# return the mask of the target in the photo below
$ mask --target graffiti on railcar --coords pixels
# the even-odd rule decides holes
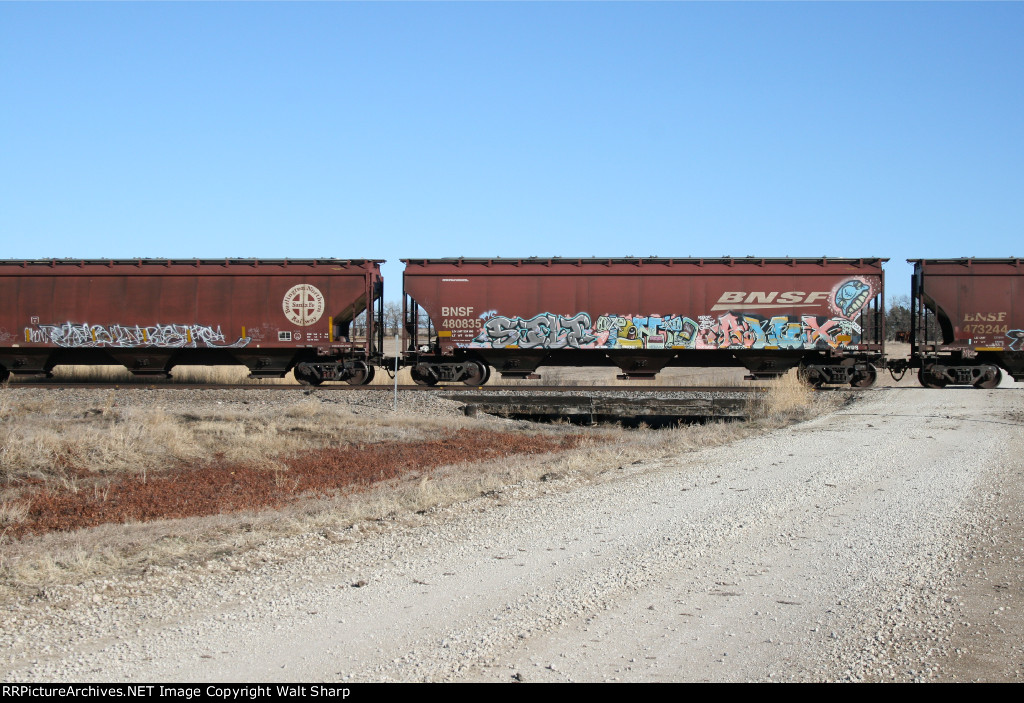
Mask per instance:
[[[1009,330],[1006,334],[1007,339],[1010,340],[1009,350],[1014,351],[1024,351],[1024,330],[1018,329],[1013,330]]]
[[[48,344],[70,348],[134,348],[141,347],[186,348],[208,347],[225,348],[239,348],[247,346],[251,341],[251,336],[240,337],[234,342],[229,343],[220,326],[215,327],[195,324],[157,324],[149,326],[100,325],[66,322],[58,325],[37,324],[35,328],[25,328],[26,342]]]
[[[509,347],[557,349],[561,348],[644,349],[818,349],[847,347],[860,343],[861,327],[847,318],[807,315],[766,317],[756,313],[731,311],[717,317],[702,315],[695,320],[689,317],[673,315],[600,315],[593,324],[589,315],[583,312],[570,316],[547,313],[528,318],[495,315],[486,320],[468,347],[473,348],[505,348]]]
[[[609,333],[602,346],[609,348],[647,348],[651,349],[681,347],[691,347],[696,340],[699,328],[698,323],[689,317],[670,315],[628,315],[624,316],[612,315],[602,315],[597,319],[596,330]]]
[[[599,336],[594,333],[589,314],[579,313],[570,317],[553,314],[541,314],[528,319],[495,315],[486,320],[479,335],[473,341],[471,346],[485,346],[499,348],[513,346],[526,349],[535,348],[584,348],[596,346]]]
[[[755,349],[774,348],[783,349],[817,349],[847,347],[860,342],[862,328],[853,321],[840,317],[831,318],[811,315],[766,317],[755,313],[730,312],[712,321],[705,321],[698,335],[696,349]]]
[[[841,280],[828,292],[747,293],[737,292],[723,294],[712,310],[726,312],[693,316],[671,314],[602,314],[595,319],[585,312],[566,315],[547,312],[529,318],[501,315],[490,309],[475,321],[467,318],[463,329],[452,330],[458,346],[473,348],[517,348],[684,349],[824,349],[852,348],[860,343],[863,331],[857,321],[880,289],[880,283],[869,277],[854,277]],[[760,314],[766,309],[826,306],[830,314]],[[734,303],[726,300],[735,295]]]
[[[833,288],[830,297],[830,309],[837,316],[851,321],[859,317],[870,301],[879,292],[874,279],[857,277],[842,281]]]

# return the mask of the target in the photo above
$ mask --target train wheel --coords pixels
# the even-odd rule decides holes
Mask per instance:
[[[945,378],[931,376],[931,367],[924,367],[919,372],[919,381],[922,386],[933,389],[942,389],[948,384]]]
[[[361,385],[367,385],[371,383],[375,377],[375,366],[367,366],[367,374]]]
[[[415,366],[411,368],[410,373],[412,379],[416,384],[424,386],[433,386],[437,384],[437,378],[432,375],[427,375],[419,372]]]
[[[877,370],[873,365],[869,364],[867,370],[856,374],[851,381],[851,386],[861,388],[865,388],[873,386],[877,379]]]
[[[820,388],[824,383],[824,378],[820,373],[805,366],[801,365],[798,369],[797,376],[800,381],[814,388]]]
[[[367,365],[364,361],[357,360],[352,363],[352,373],[346,380],[349,384],[354,386],[365,385],[371,382],[375,375],[375,368]]]
[[[998,387],[1002,379],[1002,373],[997,367],[994,378],[987,380],[980,380],[974,384],[974,387],[982,389],[993,389]]]
[[[461,381],[468,386],[480,386],[485,384],[488,380],[490,376],[490,367],[478,361],[469,361],[465,363],[466,375]]]
[[[294,369],[294,375],[296,380],[303,385],[311,385],[315,386],[320,385],[323,381],[321,377],[317,375],[314,369],[309,364],[298,364]]]

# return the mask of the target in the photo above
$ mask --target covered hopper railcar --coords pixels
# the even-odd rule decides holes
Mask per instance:
[[[450,259],[404,259],[405,363],[412,367],[413,379],[422,384],[457,381],[472,385],[485,383],[492,366],[506,377],[533,378],[539,366],[617,366],[625,378],[651,378],[668,366],[744,366],[753,378],[772,378],[798,365],[804,378],[814,383],[849,383],[858,387],[874,383],[877,363],[883,361],[884,310],[882,259],[770,258]]]
[[[1015,380],[1024,381],[1024,266],[1019,258],[989,259],[961,258],[909,260],[913,263],[910,367],[919,369],[919,381],[927,387],[940,388],[950,384],[970,384],[980,388],[996,388],[1001,380],[1000,366],[1009,371]]]
[[[120,364],[139,375],[167,376],[175,365],[246,365],[254,377],[282,376],[292,368],[300,381],[343,380],[353,384],[368,383],[381,359],[381,331],[375,327],[383,290],[378,261],[325,259],[293,260],[222,259],[218,260],[64,260],[0,261],[0,379],[13,374],[47,374],[59,364]],[[357,335],[352,322],[363,313],[367,322]]]

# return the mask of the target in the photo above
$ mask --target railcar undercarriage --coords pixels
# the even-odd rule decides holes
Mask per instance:
[[[436,349],[433,353],[409,353],[405,360],[415,384],[431,386],[440,383],[462,383],[472,386],[484,385],[489,380],[492,368],[505,379],[540,379],[537,370],[543,366],[588,368],[617,368],[622,372],[616,376],[621,380],[653,380],[665,368],[745,368],[750,372],[745,378],[749,380],[768,380],[782,376],[794,368],[799,368],[800,379],[814,386],[847,384],[861,388],[873,386],[877,379],[877,367],[883,360],[881,352],[868,352],[854,356],[831,356],[825,353],[781,352],[777,355],[726,350],[650,351],[641,354],[612,350],[602,353],[598,350],[479,350],[448,356],[441,355]]]

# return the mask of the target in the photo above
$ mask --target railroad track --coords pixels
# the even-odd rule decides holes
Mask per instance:
[[[203,384],[163,382],[156,383],[136,382],[107,383],[103,382],[68,382],[55,379],[14,380],[8,384],[8,388],[83,389],[124,389],[195,390],[199,389],[220,390],[320,391],[327,392],[373,391],[385,393],[395,391],[394,385],[378,385],[353,386],[346,384],[334,384],[314,386],[295,384]],[[398,385],[398,391],[410,391],[456,393],[502,393],[506,392],[527,393],[621,393],[625,394],[646,393],[755,393],[767,391],[766,386],[667,386],[659,385],[615,386],[466,386],[460,383],[434,386],[410,385]]]

